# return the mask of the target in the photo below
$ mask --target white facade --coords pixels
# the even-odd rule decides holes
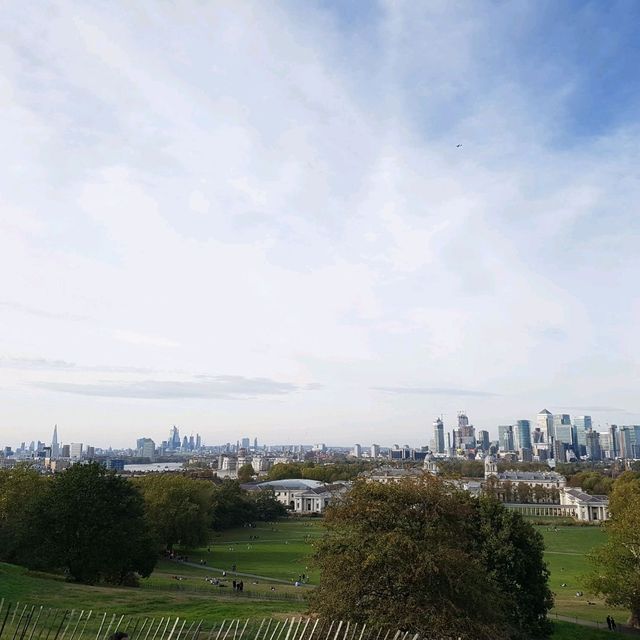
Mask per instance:
[[[335,495],[343,493],[347,490],[347,485],[339,483],[331,484],[326,484],[318,481],[305,479],[287,479],[283,480],[264,482],[254,486],[254,490],[267,489],[273,490],[277,500],[295,513],[304,514],[321,514],[331,502]]]
[[[603,495],[591,495],[584,492],[579,488],[565,488],[560,494],[560,501],[561,505],[566,505],[575,507],[575,518],[581,521],[603,521],[609,519],[608,506],[608,497]]]

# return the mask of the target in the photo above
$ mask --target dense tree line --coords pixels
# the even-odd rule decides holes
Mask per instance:
[[[282,463],[276,464],[268,471],[268,480],[279,480],[293,478],[304,478],[329,483],[340,481],[347,481],[355,479],[359,474],[374,467],[375,463],[367,461],[361,461],[341,462],[317,464],[312,461],[298,462]]]
[[[397,484],[357,482],[346,496],[328,509],[325,520],[327,535],[316,544],[315,562],[321,571],[321,582],[310,598],[313,612],[332,618],[395,628],[399,626],[427,638],[520,639],[547,636],[550,629],[545,615],[552,605],[541,535],[517,513],[509,511],[489,496],[477,499],[430,475],[417,481],[409,479]]]
[[[149,576],[161,551],[179,545],[188,548],[206,544],[213,529],[223,529],[261,520],[269,521],[287,513],[271,491],[245,492],[235,480],[215,483],[178,474],[156,474],[134,479],[121,477],[97,464],[77,465],[48,478],[26,465],[0,471],[0,560],[38,569],[63,572],[73,580],[86,583],[135,583],[137,576]]]

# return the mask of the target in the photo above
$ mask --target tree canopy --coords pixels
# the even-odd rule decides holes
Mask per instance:
[[[207,542],[209,532],[214,486],[210,481],[194,479],[177,474],[153,474],[133,480],[144,496],[147,519],[158,542],[170,549],[176,544],[181,544],[187,547],[193,547]]]
[[[608,534],[606,544],[596,549],[590,556],[594,568],[586,581],[589,588],[604,596],[606,603],[613,606],[621,606],[630,609],[629,624],[640,628],[640,477],[636,473],[626,472],[617,479],[610,494],[609,509],[611,518],[606,524]]]
[[[325,520],[327,535],[316,544],[314,560],[321,572],[320,584],[311,597],[311,607],[314,612],[337,619],[393,627],[400,625],[427,638],[458,637],[479,639],[541,637],[548,632],[544,617],[551,603],[540,537],[518,514],[505,514],[502,506],[489,498],[479,501],[437,478],[426,476],[418,481],[410,479],[391,485],[358,481],[343,499],[328,509]]]
[[[144,517],[144,504],[141,496],[131,483],[97,464],[72,466],[49,481],[48,489],[41,498],[37,514],[39,529],[39,543],[34,558],[46,567],[62,569],[76,581],[90,583],[103,581],[121,584],[136,573],[148,577],[154,568],[157,556],[155,547]]]

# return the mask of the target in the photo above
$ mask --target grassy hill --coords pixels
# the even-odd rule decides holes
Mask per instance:
[[[304,593],[318,583],[318,575],[309,565],[312,541],[322,535],[321,524],[318,520],[299,521],[293,520],[250,528],[239,528],[215,535],[207,547],[183,551],[194,565],[165,560],[159,562],[153,575],[138,588],[94,587],[67,583],[58,576],[30,572],[19,567],[0,563],[0,598],[51,607],[116,612],[127,615],[154,616],[178,616],[190,620],[203,619],[210,623],[236,618],[266,618],[300,614],[305,611]],[[579,578],[588,570],[585,554],[595,546],[604,543],[606,534],[601,528],[540,526],[546,545],[546,558],[551,571],[551,586],[556,595],[555,613],[601,622],[609,612],[621,623],[626,619],[626,612],[606,607],[603,602],[584,590]],[[558,621],[555,640],[578,638],[597,640],[603,632]],[[260,577],[238,576],[245,584],[245,593],[239,596],[231,588],[234,564],[238,573]],[[294,582],[303,574],[309,578],[309,585],[295,588]],[[205,577],[217,577],[225,586],[212,586]],[[577,598],[576,591],[585,591],[585,596]],[[206,560],[206,567],[198,564]],[[222,571],[228,574],[223,580]]]

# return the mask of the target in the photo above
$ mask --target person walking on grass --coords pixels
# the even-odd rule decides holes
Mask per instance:
[[[607,614],[606,620],[609,631],[613,630],[612,629],[612,620],[610,616],[608,615]]]

